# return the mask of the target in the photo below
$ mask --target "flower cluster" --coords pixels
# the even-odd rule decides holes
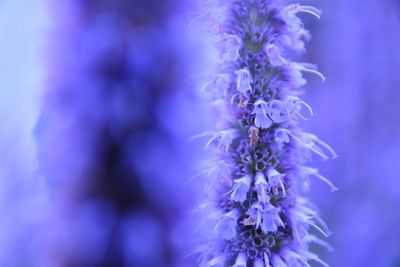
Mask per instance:
[[[201,265],[210,267],[225,266],[283,267],[310,266],[308,262],[313,260],[327,266],[318,256],[308,250],[308,243],[313,242],[329,248],[326,242],[317,237],[318,233],[328,237],[329,232],[313,206],[304,195],[308,188],[310,177],[316,177],[327,183],[333,191],[337,188],[327,179],[320,174],[317,169],[305,166],[311,155],[315,154],[325,159],[337,157],[335,152],[315,135],[303,131],[297,126],[299,120],[308,120],[313,114],[311,107],[300,98],[300,89],[307,81],[302,77],[306,73],[314,74],[324,80],[324,76],[316,70],[316,65],[291,61],[287,55],[292,51],[304,52],[304,43],[309,37],[309,32],[304,29],[297,13],[307,13],[319,19],[320,11],[314,7],[297,4],[283,5],[277,0],[228,0],[226,1],[209,1],[204,14],[197,19],[207,23],[205,27],[214,37],[216,47],[220,55],[220,63],[215,73],[202,88],[214,94],[213,99],[220,105],[222,114],[218,128],[212,135],[206,147],[214,144],[219,163],[208,172],[208,178],[211,182],[207,191],[209,195],[209,203],[202,206],[208,215],[206,220],[214,222],[215,237],[202,250],[200,259]]]

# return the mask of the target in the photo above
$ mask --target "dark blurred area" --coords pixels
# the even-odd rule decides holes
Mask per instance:
[[[53,229],[53,233],[46,236],[51,245],[48,252],[52,266],[139,266],[177,266],[182,257],[179,244],[173,244],[182,237],[174,231],[192,202],[183,187],[189,158],[187,141],[190,130],[185,129],[186,120],[194,115],[194,110],[186,110],[181,114],[180,105],[193,105],[197,93],[184,90],[185,70],[189,68],[184,46],[188,41],[184,33],[185,25],[178,25],[179,13],[185,7],[174,1],[126,1],[78,0],[74,1],[52,1],[50,14],[55,19],[51,29],[51,42],[48,50],[49,70],[48,89],[45,93],[43,106],[36,131],[41,172],[49,185],[49,197],[51,204],[50,221],[47,226]]]

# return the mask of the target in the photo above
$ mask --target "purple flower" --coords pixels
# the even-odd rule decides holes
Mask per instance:
[[[226,256],[224,255],[220,255],[216,257],[215,257],[209,261],[207,262],[206,266],[209,267],[223,267],[225,266]]]
[[[239,57],[239,49],[240,51],[242,45],[242,41],[239,37],[235,35],[230,35],[228,34],[223,36],[218,40],[217,41],[217,46],[221,52],[222,58],[223,60],[228,62],[232,62],[236,61]]]
[[[249,216],[242,222],[246,225],[254,225],[257,230],[262,223],[263,209],[262,204],[255,202],[247,212],[247,213],[245,214]]]
[[[209,91],[211,92],[213,96],[213,100],[223,99],[228,93],[228,90],[230,82],[229,77],[226,75],[217,75],[214,77],[201,88],[201,91]]]
[[[288,111],[285,105],[282,101],[278,100],[272,100],[272,101],[268,103],[267,108],[268,111],[267,112],[270,118],[276,123],[280,123],[286,121],[288,118]]]
[[[266,53],[269,58],[271,65],[275,67],[279,67],[284,65],[287,64],[287,60],[281,56],[281,54],[280,50],[276,45],[272,44],[268,44],[265,48]]]
[[[230,130],[221,131],[214,134],[211,139],[207,143],[205,148],[206,148],[214,141],[218,142],[217,143],[217,147],[220,148],[221,148],[227,151],[229,148],[229,147],[233,141],[238,135],[238,134],[237,130],[233,129],[228,129]]]
[[[289,131],[285,129],[277,129],[274,134],[274,139],[276,143],[280,144],[284,144],[289,143],[290,139],[289,135]]]
[[[223,175],[223,179],[209,179],[210,185],[214,189],[209,201],[216,204],[208,212],[223,214],[215,223],[216,239],[207,241],[213,246],[212,252],[203,252],[200,261],[206,263],[212,261],[223,262],[224,266],[289,267],[309,266],[308,261],[313,260],[325,265],[318,257],[308,251],[308,244],[312,242],[325,246],[324,242],[316,236],[310,234],[308,229],[313,228],[323,236],[327,236],[329,232],[308,199],[303,195],[308,187],[310,177],[316,177],[330,185],[333,190],[337,188],[315,169],[304,165],[313,153],[325,159],[336,157],[333,150],[316,136],[302,131],[297,126],[299,120],[307,120],[313,116],[312,108],[299,98],[298,88],[306,84],[304,74],[313,74],[325,81],[324,77],[313,64],[293,62],[286,57],[290,50],[304,50],[304,42],[309,36],[297,14],[307,13],[319,18],[321,12],[313,7],[296,4],[284,6],[277,0],[233,1],[210,1],[210,9],[219,8],[225,11],[215,28],[220,30],[210,38],[216,40],[221,59],[213,77],[227,77],[222,87],[215,90],[224,94],[218,103],[218,123],[219,131],[208,141],[207,146],[215,145],[216,159],[210,161],[217,166],[221,161],[229,163]],[[205,87],[211,87],[209,82]]]
[[[238,211],[237,210],[233,210],[229,212],[223,215],[223,216],[216,226],[215,230],[218,236],[224,239],[229,240],[236,236],[237,228],[237,222],[239,215]]]
[[[269,203],[270,199],[269,194],[268,196],[269,188],[267,181],[266,183],[265,175],[261,172],[257,172],[256,176],[255,177],[255,189],[257,193],[257,197],[258,201],[264,204]]]
[[[255,116],[254,121],[254,125],[258,128],[265,129],[269,128],[272,124],[273,123],[271,118],[267,115],[267,103],[264,102],[266,101],[258,101],[254,103],[254,108],[252,112]]]
[[[230,195],[231,200],[239,202],[242,202],[246,200],[248,191],[249,191],[251,183],[252,178],[248,175],[246,175],[241,178],[235,180],[233,186],[232,192]]]
[[[251,84],[253,81],[252,75],[248,69],[241,69],[234,72],[237,76],[237,91],[243,94],[245,94],[252,89]]]
[[[247,257],[245,253],[240,253],[237,257],[235,263],[232,267],[245,267],[249,266],[247,264]]]
[[[273,169],[269,169],[268,171],[267,169],[268,185],[271,189],[272,190],[278,190],[278,188],[282,189],[283,194],[285,195],[286,193],[285,186],[283,180],[285,174],[282,174],[277,171],[278,170]]]
[[[284,226],[284,224],[280,216],[281,209],[275,207],[270,204],[266,204],[264,208],[263,220],[262,221],[261,228],[264,233],[272,232],[276,232],[277,231],[279,226],[285,227]]]

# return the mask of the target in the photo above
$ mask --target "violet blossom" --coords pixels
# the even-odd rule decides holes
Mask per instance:
[[[248,266],[283,267],[310,266],[308,261],[315,261],[324,266],[329,266],[315,254],[309,251],[309,243],[326,244],[319,236],[329,236],[329,231],[311,203],[305,196],[309,182],[309,177],[316,177],[327,183],[335,191],[335,186],[315,169],[304,165],[313,153],[324,159],[336,158],[335,152],[315,135],[302,131],[298,126],[298,121],[311,119],[313,113],[311,107],[300,98],[299,88],[306,83],[304,74],[313,74],[325,81],[324,77],[313,64],[293,62],[288,55],[290,51],[304,52],[304,43],[310,36],[297,14],[305,13],[319,19],[321,12],[317,8],[298,4],[283,5],[279,0],[231,0],[229,1],[209,1],[204,6],[204,13],[194,20],[204,21],[204,26],[215,40],[216,47],[221,56],[213,76],[206,86],[220,96],[217,103],[221,115],[215,132],[209,140],[207,147],[215,146],[216,161],[212,159],[215,164],[211,169],[215,170],[220,161],[225,163],[224,180],[217,176],[219,172],[208,172],[207,180],[213,181],[208,186],[208,201],[213,205],[204,205],[204,212],[217,216],[207,216],[207,220],[215,224],[215,236],[209,239],[198,251],[200,266]],[[223,88],[215,83],[213,77],[224,77]],[[218,10],[218,16],[214,16],[212,10]],[[309,231],[312,227],[317,231]]]

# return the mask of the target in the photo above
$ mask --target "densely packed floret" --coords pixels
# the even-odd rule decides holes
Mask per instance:
[[[324,80],[324,76],[312,64],[295,62],[289,59],[289,53],[304,50],[304,43],[309,37],[308,31],[304,29],[298,13],[307,13],[319,19],[320,11],[314,7],[297,4],[283,5],[277,0],[230,0],[226,1],[208,1],[202,14],[194,19],[193,23],[201,23],[213,37],[220,56],[220,63],[215,72],[202,89],[212,93],[214,102],[218,104],[221,116],[216,131],[212,133],[206,147],[216,146],[217,164],[207,171],[209,201],[200,208],[208,214],[206,224],[213,224],[215,236],[199,249],[201,266],[226,266],[283,267],[310,266],[308,262],[313,260],[327,266],[317,255],[309,251],[308,246],[311,241],[329,248],[317,235],[329,235],[327,228],[308,199],[303,196],[308,189],[310,177],[316,177],[327,183],[333,191],[337,188],[315,169],[305,165],[313,153],[325,159],[337,157],[332,149],[314,135],[303,131],[297,125],[299,120],[308,120],[313,114],[311,107],[300,98],[301,88],[306,82],[302,75],[306,73],[314,74]]]

